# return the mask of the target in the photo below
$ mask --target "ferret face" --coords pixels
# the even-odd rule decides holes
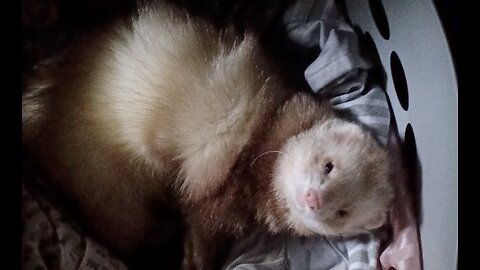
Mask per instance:
[[[309,130],[289,139],[283,147],[275,168],[274,178],[277,198],[287,205],[288,224],[293,230],[302,235],[318,234],[329,235],[347,235],[365,232],[379,227],[384,224],[393,196],[393,190],[389,177],[389,163],[386,151],[380,147],[374,139],[357,125],[341,120],[329,120],[323,123],[318,123]]]

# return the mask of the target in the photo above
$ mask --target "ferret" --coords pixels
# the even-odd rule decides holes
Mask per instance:
[[[301,236],[320,235],[347,235],[365,232],[380,227],[385,221],[393,196],[388,152],[371,134],[355,123],[344,119],[331,108],[328,102],[308,92],[291,89],[282,80],[263,52],[252,33],[240,35],[214,28],[206,21],[169,6],[142,7],[128,22],[119,22],[70,53],[67,60],[40,71],[29,79],[22,101],[23,144],[34,153],[51,176],[51,183],[73,199],[79,207],[87,225],[100,239],[122,254],[128,254],[139,247],[145,239],[154,238],[168,218],[158,214],[155,205],[165,204],[179,210],[186,226],[182,269],[213,269],[222,256],[223,244],[243,236],[255,228],[264,228],[272,233],[289,233]]]

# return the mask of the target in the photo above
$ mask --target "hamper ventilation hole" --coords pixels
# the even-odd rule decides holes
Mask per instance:
[[[390,36],[389,25],[385,11],[385,9],[383,5],[381,0],[369,0],[368,3],[376,26],[381,35],[384,39],[389,40]]]
[[[405,130],[404,140],[405,144],[405,151],[407,162],[407,163],[411,163],[416,160],[417,160],[417,149],[415,136],[413,130],[413,129],[410,123],[408,123]],[[407,166],[410,167],[411,169],[411,166]]]
[[[409,99],[408,88],[404,70],[401,62],[396,52],[394,50],[391,54],[390,58],[391,72],[395,90],[397,94],[400,103],[403,109],[407,111],[409,107]]]
[[[420,222],[422,217],[420,204],[421,200],[421,191],[422,187],[420,171],[420,164],[418,156],[417,147],[416,141],[413,129],[409,122],[406,127],[404,139],[405,155],[405,163],[408,174],[407,185],[408,191],[412,194],[414,213],[416,218]]]

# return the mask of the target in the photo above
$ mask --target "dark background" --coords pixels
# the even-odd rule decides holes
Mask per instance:
[[[110,21],[116,18],[125,16],[132,12],[139,1],[134,0],[22,0],[21,20],[22,40],[22,71],[28,70],[39,60],[52,56],[73,42],[74,38]],[[208,14],[220,24],[230,21],[236,21],[239,28],[250,27],[260,31],[267,32],[272,29],[273,23],[288,4],[294,2],[293,0],[231,0],[227,1],[217,0],[170,0],[198,14]],[[455,68],[458,76],[461,69],[459,47],[461,42],[460,15],[460,1],[446,0],[433,0],[445,31],[455,64]]]
[[[451,0],[433,0],[434,4],[436,8],[444,30],[446,34],[448,42],[450,48],[454,63],[456,72],[458,78],[460,74],[461,62],[459,49],[462,37],[462,29],[460,29],[460,6],[459,1]]]

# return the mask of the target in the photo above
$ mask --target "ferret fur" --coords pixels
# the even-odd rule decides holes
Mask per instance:
[[[211,269],[218,253],[213,249],[227,239],[240,237],[255,227],[261,226],[273,233],[288,231],[300,235],[349,233],[351,228],[367,224],[373,218],[378,221],[388,208],[392,195],[386,151],[369,134],[356,125],[341,119],[328,104],[311,94],[287,88],[258,46],[254,35],[248,33],[239,37],[228,31],[219,31],[200,19],[192,18],[180,11],[165,6],[144,8],[129,23],[121,22],[82,45],[64,61],[34,75],[30,80],[22,101],[23,142],[38,158],[51,174],[52,183],[74,199],[79,206],[89,228],[111,247],[125,253],[134,250],[163,224],[153,209],[156,202],[169,204],[179,208],[188,227],[183,268]],[[335,170],[339,177],[326,186],[316,185],[330,203],[327,210],[331,212],[349,202],[344,206],[361,208],[349,222],[333,221],[324,226],[333,216],[318,220],[295,206],[295,195],[313,184],[300,180],[295,184],[296,178],[309,175],[312,170],[322,173],[325,159],[339,160]]]

